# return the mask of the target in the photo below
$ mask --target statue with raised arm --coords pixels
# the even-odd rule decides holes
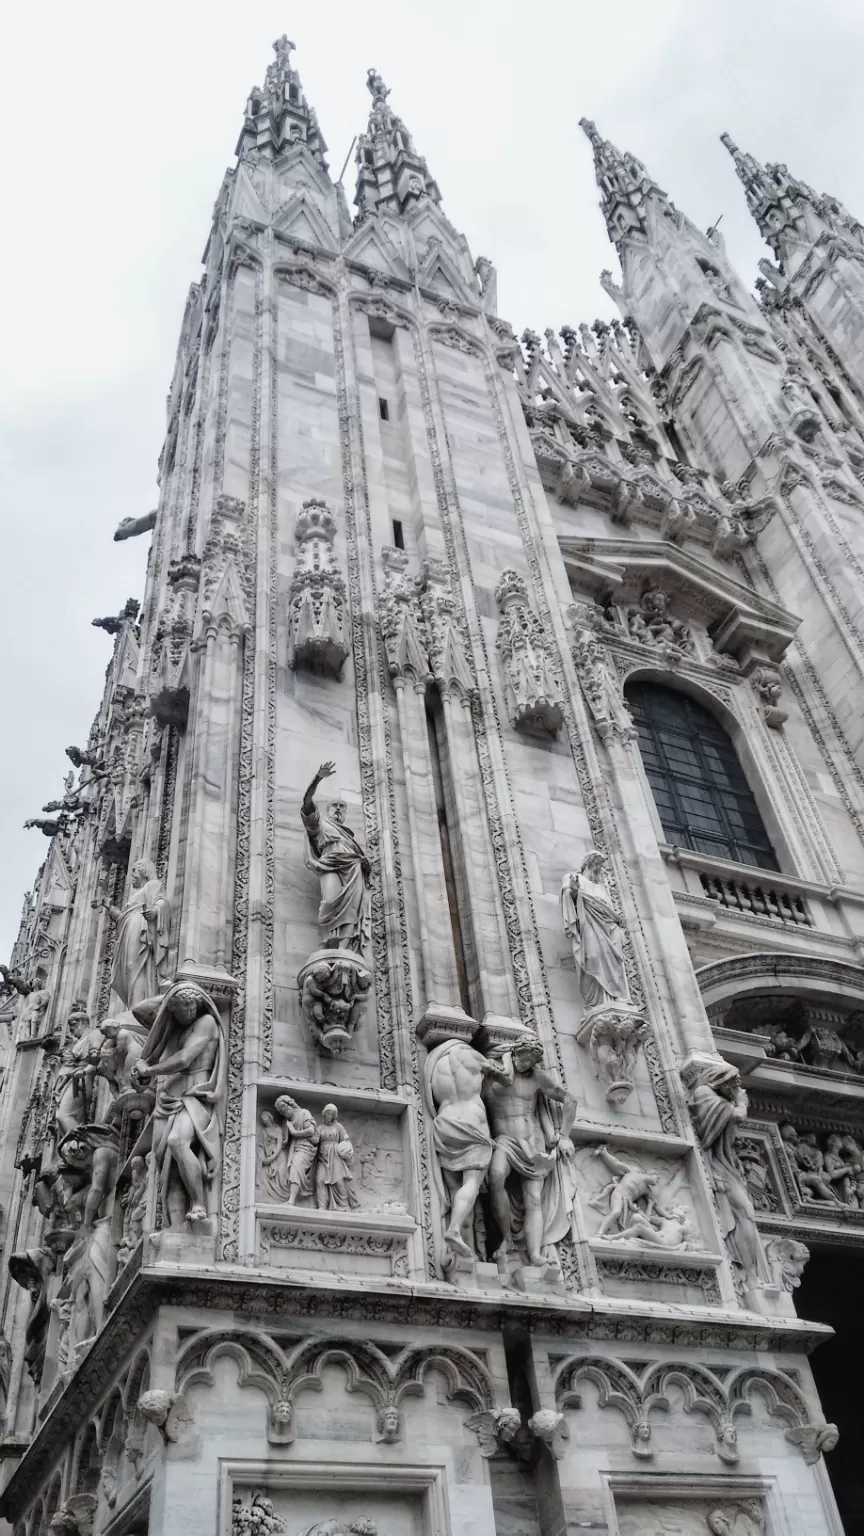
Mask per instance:
[[[181,981],[174,984],[165,995],[131,1076],[137,1086],[153,1082],[157,1092],[153,1115],[153,1155],[157,1166],[163,1215],[166,1225],[176,1230],[202,1222],[208,1218],[208,1201],[220,1159],[226,1056],[221,1020],[211,998],[197,984]]]
[[[524,1251],[529,1267],[558,1268],[554,1245],[571,1232],[573,1194],[562,1163],[572,1157],[573,1147],[569,1137],[575,1118],[575,1100],[542,1066],[543,1046],[537,1037],[526,1032],[504,1055],[505,1074],[488,1075],[482,1090],[494,1144],[488,1176],[492,1207],[502,1239],[496,1256],[510,1254],[516,1247]],[[560,1125],[551,1106],[561,1106],[564,1116]]]
[[[306,866],[319,876],[321,887],[321,901],[318,914],[320,941],[322,949],[346,949],[361,955],[371,940],[371,920],[369,886],[370,868],[365,852],[345,822],[347,808],[343,799],[335,799],[328,804],[326,812],[319,809],[313,797],[320,782],[335,773],[335,764],[326,761],[321,766],[306,791],[301,808],[301,816],[306,833]]]
[[[605,856],[597,850],[591,850],[583,860],[579,872],[571,872],[565,878],[561,893],[561,910],[564,929],[572,942],[574,959],[580,975],[580,989],[587,1009],[615,1001],[629,1002],[630,997],[624,961],[622,921],[612,904],[604,874]]]
[[[154,863],[142,858],[134,864],[131,874],[131,889],[126,903],[122,910],[107,904],[107,909],[117,925],[112,970],[112,987],[128,1009],[158,994],[163,977],[168,948],[170,923],[170,908],[163,882],[159,879]]]

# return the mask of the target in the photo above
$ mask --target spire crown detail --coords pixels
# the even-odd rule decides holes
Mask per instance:
[[[425,158],[418,154],[411,135],[402,120],[388,105],[390,91],[377,69],[368,68],[366,82],[372,101],[366,132],[358,137],[356,156],[358,171],[355,201],[359,208],[359,221],[383,209],[403,214],[411,204],[426,196],[440,203],[440,192],[428,169]]]
[[[315,110],[309,104],[303,92],[299,76],[290,59],[296,45],[284,34],[272,44],[275,57],[266,69],[263,88],[254,87],[247,101],[245,119],[237,149],[238,156],[253,149],[275,153],[296,143],[304,143],[325,171],[327,166],[324,156],[327,147],[319,127]]]
[[[666,194],[650,176],[644,164],[631,154],[621,151],[609,141],[603,138],[592,120],[581,118],[579,124],[593,148],[596,181],[601,192],[601,206],[610,237],[617,246],[629,236],[647,233],[646,212],[649,198],[656,197],[672,209]]]

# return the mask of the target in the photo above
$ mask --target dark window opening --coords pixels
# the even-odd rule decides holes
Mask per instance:
[[[389,421],[389,403],[385,398],[379,397],[378,402],[380,420],[384,421]]]
[[[690,464],[685,447],[675,426],[672,421],[666,421],[664,424],[665,433],[676,459],[683,464]]]
[[[657,684],[636,682],[625,689],[626,699],[638,730],[640,750],[665,837],[670,844],[762,869],[778,870],[776,856],[730,737],[710,711],[687,695]]]
[[[392,525],[394,546],[400,550],[404,550],[405,546],[404,541],[404,532],[402,522],[397,519],[392,519]]]
[[[440,716],[440,701],[430,695],[426,704],[427,726],[439,835],[461,1004],[465,1012],[470,1015],[472,1011],[468,983],[468,973],[465,938],[462,926],[457,875],[454,855],[456,851],[451,833],[452,815],[448,802],[451,790],[450,782],[445,782],[446,767],[439,742]]]
[[[839,1508],[845,1536],[864,1536],[864,1463],[860,1451],[860,1383],[864,1362],[864,1321],[860,1301],[864,1277],[864,1257],[834,1249],[813,1252],[803,1274],[800,1288],[794,1292],[797,1315],[809,1321],[827,1323],[835,1330],[835,1337],[817,1347],[810,1361],[825,1420],[836,1423],[841,1434],[837,1447],[825,1454],[825,1462]]]
[[[292,83],[289,86],[289,101],[295,104],[298,100],[298,90],[296,85]]]

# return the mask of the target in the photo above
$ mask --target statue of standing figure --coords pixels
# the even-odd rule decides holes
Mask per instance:
[[[584,858],[579,872],[571,872],[565,878],[561,892],[561,908],[564,930],[571,939],[575,963],[580,974],[580,991],[588,1009],[612,1002],[630,1002],[630,996],[624,961],[622,922],[611,902],[607,883],[604,877],[605,855],[593,849]]]
[[[723,1235],[749,1289],[755,1287],[766,1277],[755,1211],[748,1189],[745,1171],[735,1149],[736,1128],[747,1118],[748,1100],[737,1069],[722,1061],[704,1063],[691,1092],[689,1106],[696,1134],[709,1159],[716,1191]]]
[[[481,1092],[485,1078],[497,1078],[509,1082],[512,1076],[511,1063],[500,1064],[483,1056],[470,1045],[457,1039],[449,1039],[436,1046],[426,1058],[423,1078],[427,1107],[432,1117],[432,1142],[444,1186],[445,1217],[450,1216],[442,1237],[452,1266],[457,1257],[473,1259],[476,1253],[467,1238],[471,1235],[469,1225],[492,1157],[493,1147],[486,1110]]]
[[[193,1228],[208,1217],[208,1200],[220,1159],[226,1056],[221,1020],[213,1000],[195,983],[179,981],[165,995],[131,1076],[136,1087],[156,1080],[152,1149],[158,1172],[163,1213],[166,1224],[173,1229]]]
[[[370,868],[365,852],[345,823],[346,803],[341,799],[332,800],[324,813],[315,804],[314,795],[320,781],[335,774],[335,764],[326,761],[320,767],[305,793],[301,808],[301,815],[306,833],[306,867],[317,872],[321,885],[321,901],[318,918],[321,947],[327,949],[346,949],[361,955],[371,939],[369,886]]]
[[[112,987],[127,1009],[158,994],[167,956],[170,924],[170,907],[163,883],[159,878],[154,864],[150,860],[140,859],[132,867],[130,894],[123,909],[104,903],[117,926],[112,971]]]

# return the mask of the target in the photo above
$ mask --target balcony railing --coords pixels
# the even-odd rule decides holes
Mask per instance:
[[[700,881],[704,895],[725,908],[804,927],[813,927],[813,922],[801,895],[777,889],[765,881],[720,877],[699,871]]]

